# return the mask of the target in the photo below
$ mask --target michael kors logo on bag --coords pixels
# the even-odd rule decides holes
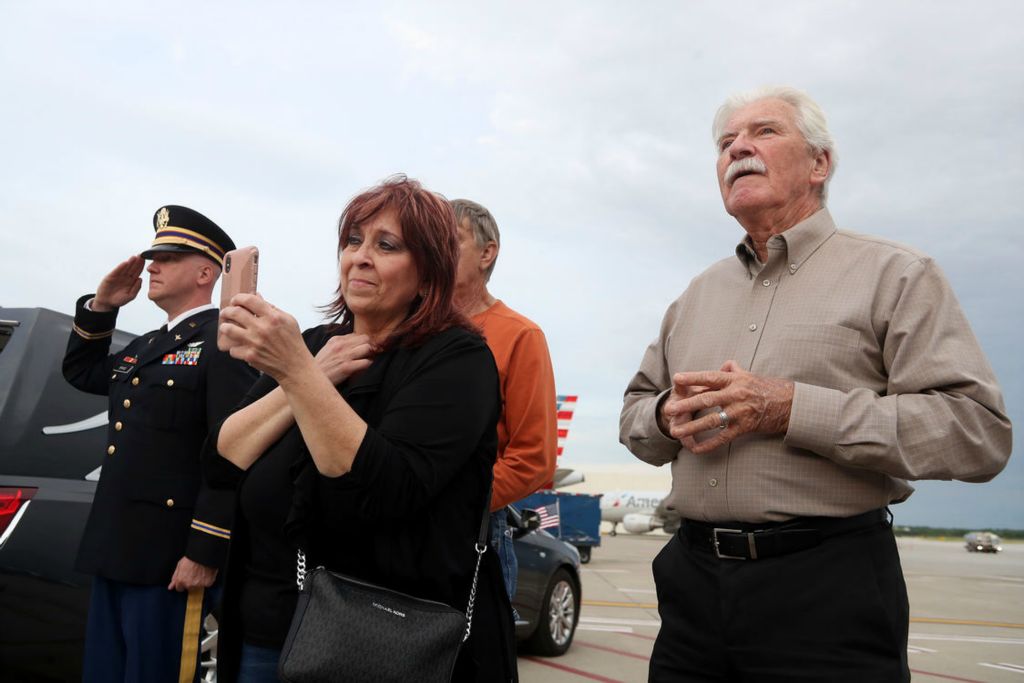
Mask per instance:
[[[372,602],[372,606],[376,608],[394,615],[404,618],[406,617],[405,613],[398,611],[386,606],[380,604],[376,602]]]

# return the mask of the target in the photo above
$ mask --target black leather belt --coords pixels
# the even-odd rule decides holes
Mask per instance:
[[[684,519],[678,533],[694,547],[715,554],[719,559],[742,560],[766,559],[804,550],[818,545],[826,538],[864,529],[879,524],[891,527],[891,518],[887,509],[883,508],[846,518],[812,517],[797,518],[786,522],[762,524],[722,523],[708,523]]]

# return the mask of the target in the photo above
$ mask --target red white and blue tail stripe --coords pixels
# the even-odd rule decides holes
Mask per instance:
[[[561,456],[563,452],[565,440],[567,440],[569,424],[572,419],[575,410],[578,397],[577,395],[557,395],[556,400],[557,422],[557,455]]]

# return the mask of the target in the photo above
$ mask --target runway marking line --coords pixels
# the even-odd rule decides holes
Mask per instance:
[[[979,661],[978,666],[981,667],[987,667],[990,669],[997,669],[1001,671],[1008,671],[1014,674],[1024,674],[1024,668],[1018,664],[1011,664],[1006,661],[1002,661],[998,664],[992,664],[987,661]]]
[[[587,642],[576,640],[573,645],[595,649],[644,661],[649,661],[649,655],[642,655],[619,649]]]
[[[913,623],[930,623],[935,624],[958,625],[1024,629],[1024,624],[1004,622],[997,622],[978,620],[966,620],[956,619],[936,618],[918,617],[909,619]]]
[[[909,634],[909,639],[932,640],[941,641],[975,643],[997,644],[1014,645],[1024,645],[1024,639],[997,637],[990,637],[970,635],[927,634],[923,633],[913,633]]]
[[[975,679],[971,679],[954,676],[932,672],[913,669],[909,669],[912,673],[921,675],[934,677],[947,680],[957,681],[963,683],[984,683],[984,681],[979,681]]]
[[[1024,624],[1018,623],[963,619],[920,617],[911,617],[909,621],[913,623],[921,623],[953,625],[980,626],[984,627],[1024,629]],[[658,607],[657,603],[596,600],[582,600],[582,606],[630,608],[645,609],[654,609]]]
[[[652,619],[643,620],[641,619],[620,619],[604,617],[595,617],[581,616],[578,622],[586,624],[595,624],[616,625],[621,626],[625,625],[632,626],[650,626],[661,627],[661,621]]]
[[[1017,673],[1024,673],[1024,666],[1008,663],[999,663],[997,664],[993,663],[979,662],[980,667],[981,666]]]
[[[591,625],[580,623],[577,627],[577,631],[594,631],[603,632],[626,633],[632,633],[633,629],[628,626],[609,626]]]
[[[624,681],[610,678],[558,663],[542,658],[528,656],[521,658],[544,666],[545,666],[577,675],[585,678],[603,683],[627,683]]]
[[[655,641],[656,637],[644,635],[638,633],[633,632],[626,634],[634,637],[643,639],[651,641]]]
[[[588,606],[621,607],[645,609],[657,609],[657,603],[648,603],[626,602],[613,601],[593,600],[583,600],[581,605]]]

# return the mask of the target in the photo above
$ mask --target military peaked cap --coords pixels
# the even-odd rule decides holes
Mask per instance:
[[[156,234],[151,247],[140,254],[144,258],[149,259],[159,252],[198,252],[208,257],[222,267],[225,253],[235,249],[235,244],[223,229],[202,214],[186,207],[174,205],[166,205],[157,210],[153,218],[153,223]]]

